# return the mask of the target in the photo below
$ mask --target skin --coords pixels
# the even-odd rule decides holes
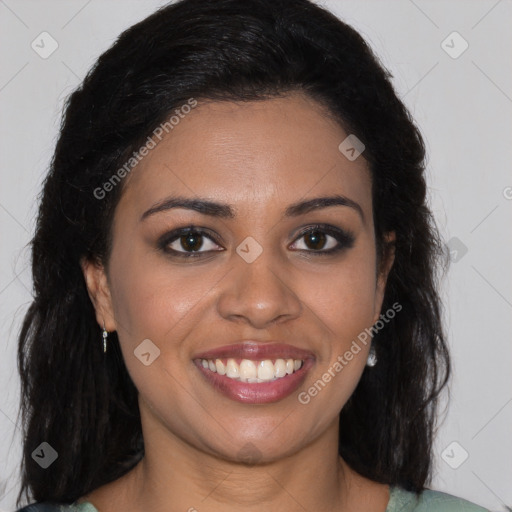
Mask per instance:
[[[252,405],[238,403],[218,393],[204,379],[191,360],[196,353],[243,339],[283,341],[314,352],[316,361],[299,391],[307,390],[350,346],[360,333],[379,318],[387,276],[393,261],[392,249],[378,265],[373,221],[370,172],[362,156],[350,162],[337,148],[348,134],[312,99],[297,93],[278,98],[248,103],[201,102],[131,171],[113,220],[113,248],[107,268],[83,260],[83,271],[99,324],[118,334],[126,366],[137,388],[146,453],[144,458],[129,474],[82,497],[103,512],[143,510],[261,511],[262,504],[271,511],[386,511],[390,487],[370,481],[351,470],[337,453],[339,413],[357,385],[366,364],[369,343],[306,406],[298,402],[296,392],[276,403]],[[192,224],[217,234],[217,241],[203,238],[203,256],[191,260],[171,256],[158,248],[157,241],[165,232]],[[182,208],[164,211],[140,220],[142,213],[172,194],[203,198],[231,205],[237,215],[231,219],[220,219]],[[332,255],[313,254],[338,244],[329,234],[324,245],[307,244],[299,229],[322,222],[353,233],[354,245]],[[293,202],[340,193],[360,205],[362,216],[355,208],[339,205],[312,211],[295,218],[282,218],[283,210]],[[236,247],[249,235],[261,245],[263,253],[250,265],[236,253]],[[162,351],[150,366],[145,366],[132,353],[143,339],[149,339]],[[258,463],[245,465],[241,449],[251,446]],[[186,251],[178,239],[171,244],[176,251]]]

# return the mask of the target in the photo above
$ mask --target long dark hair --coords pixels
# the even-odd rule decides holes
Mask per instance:
[[[356,135],[366,146],[364,154],[371,171],[377,252],[382,255],[385,232],[396,231],[396,258],[388,279],[383,312],[398,302],[403,309],[373,338],[379,363],[373,368],[366,368],[356,390],[340,414],[339,453],[354,470],[372,480],[420,492],[430,480],[438,398],[450,375],[449,357],[444,337],[437,286],[443,251],[426,199],[424,142],[407,109],[394,92],[390,73],[383,67],[361,36],[331,13],[307,0],[182,0],[164,7],[124,32],[110,49],[102,54],[79,88],[68,99],[55,153],[43,186],[35,234],[31,242],[34,298],[25,317],[19,337],[18,362],[22,382],[21,415],[25,435],[19,504],[24,494],[38,501],[70,502],[130,471],[144,455],[137,391],[125,367],[115,332],[110,335],[109,352],[102,354],[101,335],[80,265],[81,257],[108,266],[113,213],[123,188],[122,182],[100,199],[95,195],[161,122],[191,98],[244,101],[264,99],[299,91],[319,102],[348,132]],[[42,469],[31,456],[41,442],[48,442],[59,455],[50,468]]]

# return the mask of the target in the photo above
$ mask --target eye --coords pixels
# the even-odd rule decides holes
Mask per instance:
[[[164,252],[172,256],[188,258],[200,257],[210,252],[219,252],[225,249],[216,242],[216,237],[207,230],[192,226],[177,229],[163,235],[158,243],[159,248]],[[351,233],[331,225],[316,224],[303,229],[290,248],[318,255],[330,255],[353,246],[355,238]]]
[[[303,230],[292,246],[292,248],[303,251],[309,252],[320,255],[326,255],[335,253],[353,246],[355,238],[351,233],[331,225],[317,224],[319,225],[310,226]]]
[[[161,249],[166,252],[179,257],[196,257],[208,252],[223,250],[215,241],[213,236],[204,230],[192,226],[190,227],[177,229],[165,234],[161,239],[158,244]]]

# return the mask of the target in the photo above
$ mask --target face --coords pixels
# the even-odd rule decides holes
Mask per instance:
[[[107,274],[103,268],[84,265],[84,272],[100,326],[104,320],[107,330],[117,330],[126,366],[138,390],[145,441],[175,439],[206,454],[230,460],[243,459],[249,446],[261,460],[273,460],[298,451],[336,426],[340,411],[354,390],[365,367],[369,346],[359,343],[359,351],[349,360],[344,356],[361,333],[378,319],[390,260],[377,272],[370,175],[363,155],[351,162],[337,148],[348,135],[312,100],[298,94],[281,98],[240,104],[224,102],[198,103],[140,163],[128,177],[113,220],[113,246]],[[317,198],[333,198],[324,203]]]

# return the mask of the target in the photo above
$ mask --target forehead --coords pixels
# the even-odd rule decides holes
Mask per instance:
[[[199,102],[197,107],[175,119],[177,123],[137,165],[128,176],[118,208],[122,211],[127,208],[134,214],[140,214],[155,202],[170,194],[209,197],[233,204],[235,210],[274,209],[302,198],[341,193],[360,203],[362,208],[371,211],[371,181],[366,162],[362,156],[351,162],[339,151],[339,145],[348,135],[339,124],[329,117],[323,107],[313,100],[300,94],[292,94],[284,97],[248,102]]]

